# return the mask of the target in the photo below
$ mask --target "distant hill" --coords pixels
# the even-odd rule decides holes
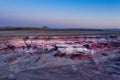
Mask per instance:
[[[0,31],[11,31],[9,30],[13,31],[16,30],[14,31],[19,30],[17,31],[21,30],[20,31],[22,30],[27,31],[45,31],[43,30],[47,31],[45,30],[52,31],[98,31],[111,32],[120,32],[120,29],[91,29],[87,28],[89,29],[79,28],[75,29],[77,28],[65,28],[61,29],[53,28],[49,28],[46,26],[41,27],[37,28],[39,27],[0,27]]]
[[[32,27],[0,27],[0,31],[9,30],[48,30],[48,27],[46,26],[44,26],[40,28],[34,27],[36,28]]]
[[[69,28],[57,29],[53,28],[49,28],[46,26],[44,26],[40,28],[36,27],[0,27],[0,31],[9,30],[50,30],[63,31],[102,31],[102,29],[83,29],[77,28],[79,29]]]

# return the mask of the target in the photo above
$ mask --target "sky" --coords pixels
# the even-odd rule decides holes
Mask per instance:
[[[25,26],[36,27],[40,27],[45,25],[51,28],[120,28],[120,0],[0,0],[0,26],[16,26],[21,27],[19,26],[27,27]]]

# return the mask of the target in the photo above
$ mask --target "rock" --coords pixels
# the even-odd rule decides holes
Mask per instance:
[[[0,80],[16,80],[15,73],[14,73],[10,71],[8,71],[10,70],[5,67],[7,66],[0,66]]]
[[[56,56],[58,53],[58,51],[55,51],[51,52],[52,57],[53,56]]]
[[[48,78],[49,77],[53,76],[52,73],[53,71],[53,73],[58,71],[58,73],[56,73],[60,76],[55,75],[53,79],[52,77],[51,80],[60,80],[67,80],[65,79],[74,80],[83,80],[111,80],[119,80],[120,71],[119,67],[120,59],[120,43],[119,36],[112,36],[112,37],[108,35],[107,37],[104,35],[91,36],[87,35],[89,36],[40,36],[34,37],[36,36],[22,37],[13,37],[0,39],[0,66],[6,66],[8,67],[7,71],[3,69],[4,70],[0,69],[0,79],[7,80],[17,80],[18,77],[14,74],[13,75],[11,71],[15,72],[16,74],[20,72],[19,78],[21,79],[20,76],[25,76],[21,74],[21,73],[25,71],[33,71],[33,73],[35,68],[35,72],[39,69],[43,72],[39,72],[45,76],[41,76],[42,78],[37,77],[38,79],[48,79],[45,74],[48,74]],[[46,72],[47,70],[51,70],[49,74],[41,70],[45,68]],[[59,69],[62,70],[66,70],[64,71],[59,71]],[[25,72],[26,77],[28,73]],[[25,80],[28,78],[23,78],[23,80]],[[52,67],[56,68],[57,69],[53,69]],[[64,78],[60,78],[59,76],[63,77]],[[74,76],[77,75],[77,78]],[[35,76],[33,79],[35,80]],[[37,75],[39,74],[34,73]]]
[[[7,46],[5,42],[0,42],[0,50],[7,48]]]
[[[12,74],[10,74],[3,80],[16,80],[16,76]]]

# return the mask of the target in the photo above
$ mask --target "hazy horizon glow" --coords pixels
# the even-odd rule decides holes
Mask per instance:
[[[120,1],[118,0],[0,0],[0,26],[30,26],[37,27],[45,25],[49,26],[51,28],[120,28]]]

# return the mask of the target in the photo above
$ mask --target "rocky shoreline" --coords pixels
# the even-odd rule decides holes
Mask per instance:
[[[30,75],[28,72],[35,70],[35,71],[40,69],[50,69],[54,67],[58,70],[57,74],[59,75],[59,69],[60,67],[60,70],[62,65],[62,69],[68,67],[68,65],[70,66],[74,66],[76,67],[76,74],[79,70],[78,74],[80,73],[79,69],[83,69],[83,73],[81,74],[86,74],[88,78],[81,78],[77,76],[75,77],[77,78],[65,77],[66,79],[62,78],[62,80],[89,80],[90,77],[91,79],[92,80],[119,80],[120,78],[120,36],[116,35],[102,35],[92,36],[88,35],[90,36],[38,36],[18,37],[4,37],[0,38],[0,80],[29,80],[30,80],[28,75],[26,79],[26,76],[22,75],[27,73]],[[91,74],[89,73],[89,69],[87,68],[90,68],[90,72],[94,72],[94,71],[91,66],[95,66],[93,67],[96,68],[95,73]],[[53,78],[49,79],[49,77],[47,78],[50,80],[58,80],[60,79]],[[99,77],[93,78],[91,77],[97,75],[99,75]],[[30,79],[33,80],[38,80],[43,79],[39,77],[38,79]],[[71,67],[70,67],[70,71],[74,71],[74,68],[71,69]],[[23,76],[23,79],[21,77],[19,76]],[[48,74],[46,73],[46,75],[50,75]],[[105,73],[105,75],[102,74]],[[82,76],[85,77],[85,76],[86,75]],[[43,80],[48,80],[46,79],[45,79]]]

